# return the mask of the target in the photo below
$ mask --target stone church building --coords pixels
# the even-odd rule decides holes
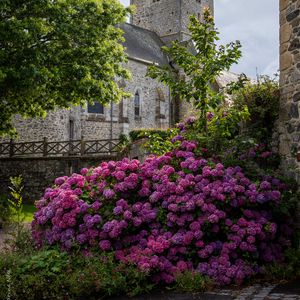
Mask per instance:
[[[131,99],[124,99],[119,103],[114,103],[105,107],[99,103],[89,104],[85,107],[74,107],[69,110],[59,110],[48,113],[45,119],[40,118],[23,120],[17,117],[15,123],[19,136],[18,141],[40,141],[45,137],[50,141],[61,141],[76,140],[117,139],[120,134],[127,134],[132,130],[139,128],[167,128],[184,117],[185,107],[181,104],[176,104],[171,97],[168,87],[146,76],[148,65],[155,64],[160,66],[169,64],[169,59],[161,52],[161,47],[174,40],[185,41],[190,38],[187,28],[189,21],[189,16],[193,14],[200,18],[204,7],[209,7],[213,13],[213,0],[131,0],[131,4],[136,5],[136,12],[131,18],[130,23],[120,24],[124,32],[125,41],[124,45],[128,56],[128,62],[126,66],[132,74],[132,79],[120,83],[132,95]]]

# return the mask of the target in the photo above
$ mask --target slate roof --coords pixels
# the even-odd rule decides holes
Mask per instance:
[[[124,44],[123,44],[129,57],[139,59],[150,62],[156,63],[160,65],[164,65],[168,64],[167,56],[162,53],[161,48],[164,44],[156,33],[128,23],[124,23],[118,26],[124,31],[124,36],[125,40]]]

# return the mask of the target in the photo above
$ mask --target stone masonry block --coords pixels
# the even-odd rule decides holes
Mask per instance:
[[[291,65],[293,61],[292,58],[292,56],[290,52],[287,51],[281,55],[280,58],[280,69],[281,71],[284,70],[288,69]]]
[[[280,32],[280,40],[282,44],[288,42],[290,40],[292,32],[292,28],[290,24],[288,23],[287,23],[282,26],[281,25]]]

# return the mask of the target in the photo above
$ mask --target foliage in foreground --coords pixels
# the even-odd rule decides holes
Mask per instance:
[[[8,224],[12,225],[13,224],[16,228],[18,233],[21,226],[21,224],[24,220],[23,211],[23,199],[22,195],[23,187],[23,180],[21,176],[16,177],[10,177],[10,184],[9,188],[10,192],[10,197],[5,195],[0,195],[0,227]]]
[[[174,285],[175,289],[181,292],[191,293],[200,292],[206,292],[211,289],[213,288],[213,281],[209,279],[209,277],[201,275],[199,272],[191,271],[185,271],[175,276],[175,283]]]
[[[281,280],[289,280],[300,279],[300,250],[298,246],[298,249],[288,249],[285,253],[286,263],[282,264],[271,264],[266,266],[264,271],[265,275],[265,279],[269,281],[277,282]]]
[[[63,0],[59,1],[41,0],[18,1],[10,0],[1,2],[0,7],[1,18],[0,27],[1,42],[0,55],[0,135],[16,133],[12,121],[14,115],[19,114],[24,117],[40,117],[45,115],[46,111],[61,108],[68,108],[73,105],[85,105],[86,101],[107,103],[119,100],[127,94],[118,85],[114,78],[128,78],[128,73],[121,65],[126,59],[122,43],[122,32],[116,25],[125,21],[126,17],[130,10],[122,6],[118,0]]]
[[[146,274],[139,271],[134,267],[116,261],[110,253],[104,255],[106,256],[96,255],[86,257],[81,254],[68,255],[67,253],[54,249],[44,249],[40,251],[33,250],[25,255],[19,252],[4,255],[0,257],[0,299],[7,299],[8,292],[11,299],[98,299],[109,296],[122,294],[133,296],[140,293],[149,291],[153,285],[149,282]]]
[[[225,167],[220,163],[215,163],[210,159],[204,159],[199,153],[196,143],[183,140],[177,149],[160,157],[149,157],[142,165],[138,161],[125,159],[121,161],[104,163],[93,169],[83,169],[81,173],[56,179],[54,188],[47,189],[44,196],[37,204],[38,211],[33,222],[33,236],[38,246],[48,245],[57,246],[70,252],[78,251],[99,252],[114,251],[117,259],[122,262],[135,265],[141,270],[148,273],[154,282],[173,282],[176,274],[187,271],[195,271],[208,276],[219,284],[240,283],[253,275],[261,272],[261,267],[267,263],[279,263],[284,261],[284,250],[291,245],[294,206],[289,204],[290,189],[278,179],[269,176],[253,182],[247,178],[240,167]],[[282,205],[287,206],[286,210],[280,210]]]

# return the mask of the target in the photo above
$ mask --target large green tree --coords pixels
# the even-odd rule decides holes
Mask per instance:
[[[122,66],[122,62],[127,61],[122,44],[122,32],[116,25],[126,19],[130,9],[123,7],[118,0],[0,0],[0,135],[13,134],[15,130],[12,121],[14,115],[19,114],[24,117],[34,117],[45,116],[46,111],[56,108],[67,108],[73,105],[81,105],[88,101],[97,101],[104,103],[120,100],[126,93],[116,83],[116,78],[127,78],[129,74]]]

